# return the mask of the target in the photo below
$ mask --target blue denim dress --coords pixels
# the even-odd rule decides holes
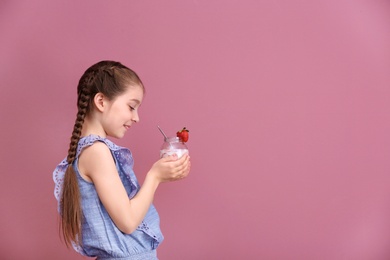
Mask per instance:
[[[79,187],[81,195],[81,202],[83,215],[82,230],[82,246],[73,245],[74,249],[78,252],[83,255],[100,259],[113,260],[117,259],[126,260],[157,259],[156,249],[163,239],[159,223],[159,216],[154,206],[151,205],[143,221],[133,233],[129,234],[124,234],[117,228],[104,207],[99,198],[93,183],[87,181],[82,178],[77,168],[79,155],[84,148],[91,145],[97,141],[104,142],[110,149],[116,164],[119,175],[130,199],[134,197],[140,188],[140,186],[133,171],[133,166],[134,162],[130,150],[116,145],[108,139],[93,135],[81,138],[79,142],[75,161],[73,166],[77,175]],[[54,193],[59,206],[64,176],[68,164],[65,158],[56,168],[53,174],[53,179],[55,183],[55,188]]]

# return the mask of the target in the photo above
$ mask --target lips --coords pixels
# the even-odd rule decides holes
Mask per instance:
[[[124,125],[124,126],[127,131],[130,127],[130,125]]]

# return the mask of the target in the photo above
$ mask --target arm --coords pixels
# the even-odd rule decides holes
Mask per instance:
[[[160,183],[180,179],[188,175],[190,167],[189,156],[184,156],[177,160],[173,157],[169,157],[161,159],[154,164],[147,174],[144,183],[135,197],[130,200],[122,183],[118,174],[114,160],[109,149],[104,143],[97,142],[84,150],[80,156],[79,161],[79,167],[80,171],[85,177],[93,182],[96,188],[99,197],[114,223],[123,232],[129,234],[135,230],[144,218],[153,200],[155,192]]]

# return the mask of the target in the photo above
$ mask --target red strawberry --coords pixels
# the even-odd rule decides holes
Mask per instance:
[[[180,141],[184,143],[188,141],[189,137],[189,131],[190,130],[186,129],[186,127],[182,127],[184,128],[176,133],[177,137],[179,137]]]

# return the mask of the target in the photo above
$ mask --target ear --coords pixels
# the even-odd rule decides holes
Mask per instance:
[[[103,112],[104,109],[106,105],[106,100],[105,96],[101,93],[100,92],[98,93],[94,96],[93,102],[98,111]]]

